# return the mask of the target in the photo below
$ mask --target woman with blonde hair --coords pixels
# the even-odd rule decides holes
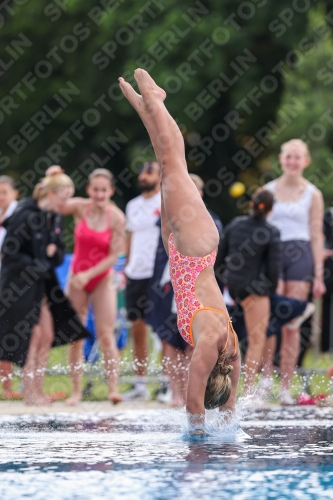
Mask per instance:
[[[274,194],[275,202],[272,211],[267,220],[279,229],[282,243],[282,270],[277,290],[278,294],[307,301],[312,284],[313,297],[318,298],[325,293],[325,287],[323,279],[323,212],[324,206],[322,193],[311,183],[303,177],[304,170],[310,164],[311,160],[307,144],[299,139],[292,139],[282,145],[279,157],[283,175],[263,186]],[[281,376],[281,403],[286,404],[295,404],[290,394],[290,384],[300,351],[300,328],[287,325],[282,328],[282,341],[280,358]],[[267,343],[264,363],[266,377],[263,381],[264,388],[268,388],[271,383],[269,379],[272,369],[272,359],[275,349],[275,336]]]
[[[213,266],[215,261],[219,235],[213,220],[207,210],[198,190],[189,176],[185,156],[184,142],[179,128],[163,104],[166,94],[154,81],[145,70],[137,69],[134,73],[141,95],[137,94],[130,84],[119,78],[121,89],[125,96],[140,116],[149,134],[161,169],[162,183],[162,202],[161,217],[163,242],[169,256],[171,281],[173,285],[178,318],[177,322],[180,334],[194,349],[189,369],[186,406],[192,435],[205,435],[205,409],[235,410],[236,394],[240,371],[240,361],[237,337],[232,327],[221,292],[215,279]]]
[[[24,400],[26,404],[35,405],[51,404],[51,398],[43,393],[43,381],[51,344],[56,347],[90,335],[79,322],[75,312],[61,290],[53,269],[63,261],[64,251],[61,218],[56,212],[60,212],[67,199],[74,194],[74,185],[68,176],[61,174],[50,178],[44,178],[35,186],[32,197],[21,201],[11,217],[3,222],[7,231],[2,248],[1,293],[2,302],[0,314],[0,359],[12,362],[23,368]]]
[[[87,193],[89,198],[75,197],[66,201],[60,210],[63,215],[73,214],[76,223],[74,234],[74,249],[70,275],[67,288],[68,295],[82,322],[85,321],[90,300],[93,307],[97,337],[104,356],[104,366],[109,389],[109,400],[115,404],[122,400],[117,388],[119,356],[114,333],[116,314],[116,291],[114,285],[112,268],[124,247],[125,235],[125,217],[122,211],[109,201],[114,192],[114,183],[112,174],[108,169],[100,168],[91,172],[88,178]],[[77,342],[70,348],[70,362],[73,391],[71,396],[66,402],[70,405],[76,405],[82,398],[82,377],[83,347],[82,342]],[[46,175],[52,177],[63,171],[60,166],[52,166],[47,170]]]

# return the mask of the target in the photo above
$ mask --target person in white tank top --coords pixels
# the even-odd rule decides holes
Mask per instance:
[[[304,170],[311,162],[309,151],[306,143],[298,139],[294,139],[282,145],[279,158],[283,174],[275,180],[263,186],[274,193],[275,203],[268,220],[280,230],[283,255],[283,271],[276,293],[307,301],[312,283],[313,296],[319,299],[325,292],[325,287],[323,279],[323,217],[324,203],[321,191],[303,177]],[[289,388],[300,350],[300,328],[292,329],[285,326],[282,331],[282,341],[280,354],[281,380],[281,403],[286,404],[294,404]],[[275,345],[275,335],[267,340],[264,362],[264,374],[263,385],[268,387],[267,375],[271,375]]]
[[[275,199],[274,211],[269,215],[269,222],[278,228],[280,232],[280,238],[282,242],[289,241],[311,241],[310,216],[313,194],[316,189],[314,185],[309,182],[308,181],[301,197],[294,201],[282,201],[278,198]],[[265,188],[271,191],[276,197],[277,183],[277,179],[268,183]]]

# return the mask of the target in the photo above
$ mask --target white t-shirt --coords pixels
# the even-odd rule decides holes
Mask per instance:
[[[126,227],[127,231],[131,232],[131,242],[129,260],[125,268],[125,274],[131,279],[142,279],[151,278],[153,273],[160,229],[156,224],[160,216],[161,208],[161,194],[160,192],[149,198],[145,198],[141,195],[135,198],[128,203],[126,207]]]

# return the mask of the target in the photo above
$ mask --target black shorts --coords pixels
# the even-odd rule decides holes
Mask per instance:
[[[151,306],[148,300],[148,295],[150,280],[150,278],[144,279],[133,279],[127,278],[126,299],[127,317],[129,321],[135,321],[140,319],[144,319],[146,314],[148,313]]]
[[[177,323],[177,315],[171,312],[167,317],[163,317],[163,323],[156,328],[154,328],[154,332],[157,334],[161,341],[163,341],[169,344],[175,348],[180,350],[185,351],[187,346],[187,342],[183,339],[178,330]]]
[[[314,271],[314,267],[310,241],[294,240],[282,242],[282,272],[280,277],[284,282],[289,281],[299,281],[312,282]]]

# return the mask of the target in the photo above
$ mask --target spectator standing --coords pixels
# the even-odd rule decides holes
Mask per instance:
[[[0,252],[6,233],[6,229],[2,226],[3,222],[11,216],[16,208],[18,203],[17,201],[18,193],[17,189],[15,187],[14,178],[4,175],[0,177]],[[7,399],[18,399],[22,397],[22,394],[13,392],[12,387],[12,364],[7,361],[0,361],[0,381],[2,381],[3,387],[3,397]],[[0,272],[1,270],[1,252],[0,254]]]
[[[262,362],[266,340],[266,335],[270,314],[270,297],[274,294],[277,287],[281,261],[281,253],[279,231],[265,220],[272,209],[274,200],[272,193],[266,190],[262,190],[253,196],[251,203],[251,212],[249,216],[238,217],[226,226],[221,242],[219,254],[219,266],[224,263],[225,269],[223,276],[223,281],[228,287],[230,295],[234,300],[242,306],[248,338],[248,347],[245,359],[245,391],[252,389],[256,374]]]
[[[282,245],[282,273],[279,281],[278,294],[307,301],[312,283],[313,289],[313,297],[320,298],[326,290],[323,279],[323,210],[324,206],[322,194],[317,188],[303,177],[304,170],[311,162],[309,151],[306,143],[298,139],[294,139],[282,145],[279,158],[282,170],[282,176],[264,186],[274,194],[275,202],[272,212],[267,220],[280,230]],[[281,402],[285,404],[295,404],[290,394],[290,384],[296,365],[300,349],[300,328],[290,329],[287,325],[282,328],[281,358]],[[272,350],[268,344],[267,349]]]
[[[149,399],[145,380],[148,351],[148,333],[145,318],[149,310],[149,305],[147,300],[150,280],[153,275],[156,252],[160,230],[156,224],[160,217],[161,209],[160,178],[159,162],[152,160],[147,162],[141,167],[138,179],[138,186],[141,194],[129,202],[126,207],[127,251],[127,264],[125,268],[127,279],[126,299],[128,318],[132,323],[132,333],[134,345],[134,363],[136,376],[134,388],[123,395],[128,400],[142,400]]]
[[[91,300],[94,312],[97,337],[103,354],[105,373],[109,389],[108,398],[114,405],[122,400],[117,387],[118,382],[119,356],[114,331],[116,315],[116,293],[112,268],[124,246],[125,232],[125,217],[122,211],[109,201],[114,192],[114,181],[112,173],[108,169],[98,168],[89,173],[87,189],[88,198],[75,197],[66,201],[61,208],[61,213],[65,215],[73,214],[76,224],[74,232],[74,249],[68,285],[68,296],[83,323],[85,322],[89,304]],[[79,341],[72,345],[69,354],[73,389],[71,397],[67,401],[67,405],[76,405],[82,398],[82,388],[83,342]],[[47,175],[51,177],[63,170],[58,166],[51,166],[47,171]]]
[[[322,306],[322,326],[321,349],[324,352],[333,352],[333,207],[331,207],[326,210],[324,218],[324,225],[325,247],[324,255],[325,259],[324,271],[326,291],[323,297]]]
[[[64,255],[64,247],[61,218],[56,212],[60,212],[66,200],[73,195],[74,186],[70,178],[63,174],[43,178],[34,188],[33,197],[21,201],[13,215],[4,222],[7,231],[2,248],[1,295],[12,299],[3,302],[0,318],[0,359],[12,362],[23,368],[24,396],[25,403],[31,405],[42,405],[51,403],[52,399],[43,392],[43,381],[50,347],[69,343],[88,336],[88,331],[79,323],[76,313],[62,292],[53,269],[62,262]]]

